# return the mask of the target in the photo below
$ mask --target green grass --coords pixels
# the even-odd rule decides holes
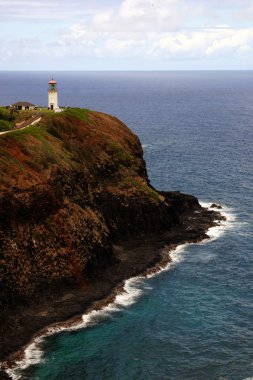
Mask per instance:
[[[45,130],[46,129],[41,128],[37,125],[31,125],[23,129],[17,130],[15,130],[10,134],[12,138],[13,138],[18,141],[25,141],[27,136],[27,135],[31,135],[38,140],[42,142],[45,140],[45,135],[46,137],[47,133]]]
[[[76,108],[72,108],[70,109],[65,110],[61,113],[57,115],[67,116],[74,117],[75,117],[79,119],[88,123],[90,123],[91,122],[89,117],[90,111],[87,109]]]
[[[51,110],[46,107],[38,107],[37,113],[38,112],[42,112],[44,115],[44,113],[47,114],[54,114],[54,111]]]
[[[45,129],[41,128],[36,125],[31,125],[21,130],[17,130],[12,132],[8,137],[12,138],[18,142],[22,143],[22,146],[26,141],[26,140],[29,135],[32,136],[41,143],[41,147],[42,153],[46,156],[46,160],[49,162],[54,163],[55,161],[55,154],[52,146],[48,140],[49,136],[49,135]],[[45,167],[46,166],[43,162],[43,166]]]
[[[129,154],[117,143],[115,141],[107,140],[107,147],[110,153],[125,165],[127,166],[131,166],[132,156]]]
[[[11,111],[3,107],[0,107],[0,119],[2,120],[13,121],[15,118],[11,112],[9,112]]]
[[[13,122],[8,121],[4,120],[0,120],[0,132],[5,131],[11,130],[13,128],[14,124]]]
[[[159,199],[159,195],[156,191],[151,188],[146,184],[145,185],[145,190],[148,194],[149,196],[155,200],[158,200]]]
[[[11,113],[10,111],[3,107],[0,107],[0,131],[4,131],[9,130],[13,128],[14,124],[15,117]]]

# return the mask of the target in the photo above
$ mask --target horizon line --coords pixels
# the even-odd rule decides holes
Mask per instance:
[[[225,71],[231,71],[229,72],[236,71],[253,71],[253,67],[252,69],[167,69],[169,70],[163,69],[131,69],[123,69],[119,70],[115,69],[102,70],[98,70],[84,69],[86,70],[78,69],[56,69],[48,70],[50,69],[42,70],[31,70],[27,69],[23,70],[13,69],[10,70],[6,69],[0,69],[0,72],[56,72],[54,71],[61,72],[185,72],[187,71],[196,72]]]

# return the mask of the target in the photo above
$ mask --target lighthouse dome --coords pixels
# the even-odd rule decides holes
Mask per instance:
[[[52,78],[53,79],[49,81],[49,84],[57,84],[57,82]]]

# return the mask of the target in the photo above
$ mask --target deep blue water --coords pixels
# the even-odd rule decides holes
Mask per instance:
[[[85,107],[106,112],[118,116],[139,136],[142,143],[150,179],[155,187],[165,190],[178,190],[196,195],[203,201],[221,203],[235,219],[217,240],[197,245],[191,245],[173,255],[175,263],[171,268],[150,279],[130,282],[130,297],[119,304],[117,310],[98,315],[86,329],[53,335],[44,342],[44,363],[26,368],[22,373],[28,379],[71,380],[142,380],[155,379],[187,380],[200,379],[238,380],[253,377],[253,145],[253,72],[114,72],[110,73],[80,72],[65,72],[53,73],[59,84],[60,105]],[[0,104],[7,104],[22,100],[27,100],[40,105],[47,105],[47,83],[52,73],[1,73],[0,75]]]

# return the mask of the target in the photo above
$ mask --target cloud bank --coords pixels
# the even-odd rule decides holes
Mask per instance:
[[[27,57],[32,57],[32,61],[36,64],[43,55],[45,62],[66,62],[66,68],[92,69],[95,62],[98,68],[110,68],[110,64],[120,64],[123,69],[141,67],[142,62],[144,68],[172,68],[183,62],[183,67],[200,68],[201,63],[204,68],[220,68],[229,68],[232,61],[236,64],[236,68],[251,68],[253,61],[253,8],[252,1],[242,0],[238,1],[176,0],[132,0],[112,1],[102,6],[97,2],[93,2],[91,8],[88,1],[75,0],[71,2],[55,0],[47,2],[24,0],[0,0],[0,6],[3,11],[2,23],[18,30],[24,22],[26,26],[24,33],[8,33],[5,26],[5,38],[0,39],[0,64],[19,56],[24,62]],[[37,23],[38,31],[34,28]],[[70,63],[74,67],[67,67]]]

